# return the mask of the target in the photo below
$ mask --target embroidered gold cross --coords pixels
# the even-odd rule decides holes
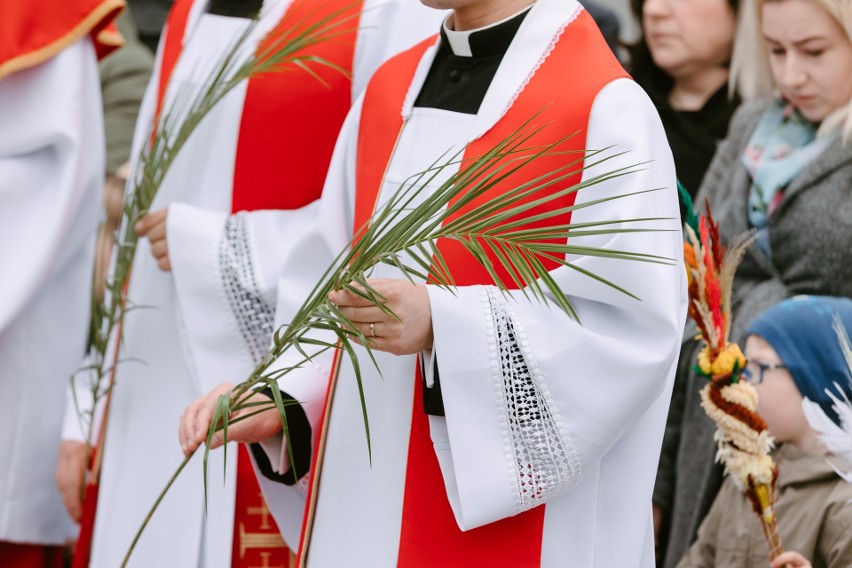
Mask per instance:
[[[287,545],[279,533],[249,533],[245,531],[244,523],[240,523],[240,558],[245,558],[245,552],[249,549],[265,549],[286,548]]]
[[[256,507],[247,507],[246,510],[248,515],[257,516],[261,516],[261,521],[260,530],[268,530],[272,528],[269,522],[270,512],[264,501],[262,493],[258,492],[258,496],[260,497],[260,506]]]

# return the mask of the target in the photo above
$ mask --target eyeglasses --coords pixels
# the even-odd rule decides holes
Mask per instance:
[[[762,384],[764,380],[764,375],[766,371],[787,368],[784,364],[777,363],[775,364],[766,364],[750,360],[741,373],[745,379],[754,384]]]

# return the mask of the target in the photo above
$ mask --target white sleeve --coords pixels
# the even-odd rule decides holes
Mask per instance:
[[[322,196],[317,205],[317,211],[310,224],[292,243],[282,243],[280,271],[277,288],[275,328],[288,324],[336,257],[349,243],[353,234],[354,173],[359,121],[362,102],[360,98],[353,106],[343,126],[334,151]],[[283,376],[279,381],[280,389],[302,405],[312,429],[311,454],[317,446],[334,355],[331,350],[314,357],[310,363]],[[258,470],[258,476],[269,508],[281,528],[287,542],[298,542],[303,517],[292,512],[304,510],[306,483],[289,486],[267,480]],[[289,466],[282,435],[260,445],[280,474]],[[296,364],[302,357],[294,349],[277,361],[274,369]],[[322,340],[331,341],[335,338],[329,331],[322,335]],[[296,535],[294,540],[288,539],[288,535]]]
[[[686,312],[686,288],[673,160],[656,111],[640,88],[630,80],[619,78],[598,94],[590,116],[586,148],[600,149],[613,146],[612,152],[628,153],[584,172],[584,179],[628,165],[649,162],[643,171],[580,190],[576,203],[655,188],[664,189],[575,210],[571,222],[664,217],[673,219],[628,225],[671,229],[667,232],[627,233],[573,238],[573,244],[654,254],[676,260],[673,265],[587,257],[574,258],[573,264],[622,286],[640,298],[634,299],[570,268],[562,267],[550,272],[575,308],[581,323],[575,322],[554,305],[527,300],[520,292],[504,296],[493,286],[460,287],[457,295],[429,286],[438,369],[446,417],[430,417],[431,430],[449,499],[460,527],[467,530],[520,513],[572,490],[587,468],[599,461],[664,390],[670,369],[677,355]]]
[[[213,389],[223,376],[239,379],[259,362],[268,350],[274,329],[274,315],[279,273],[288,247],[310,228],[318,207],[316,202],[295,210],[266,210],[229,214],[178,203],[170,205],[167,226],[172,274],[183,323],[186,329],[185,340],[204,390]]]

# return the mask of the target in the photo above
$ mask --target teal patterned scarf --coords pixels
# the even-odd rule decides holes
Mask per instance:
[[[758,229],[766,228],[770,217],[782,200],[784,189],[798,176],[800,172],[827,148],[834,137],[816,137],[817,125],[807,120],[791,105],[779,99],[763,113],[744,151],[742,162],[752,179],[748,202],[748,214],[751,225]]]

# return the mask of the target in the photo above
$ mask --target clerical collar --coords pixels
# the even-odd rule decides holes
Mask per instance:
[[[519,12],[493,24],[477,29],[465,31],[456,31],[448,28],[447,23],[451,16],[447,17],[442,25],[441,32],[442,44],[447,46],[453,55],[460,57],[471,57],[475,58],[502,55],[507,51],[518,29],[532,6],[531,4]]]

